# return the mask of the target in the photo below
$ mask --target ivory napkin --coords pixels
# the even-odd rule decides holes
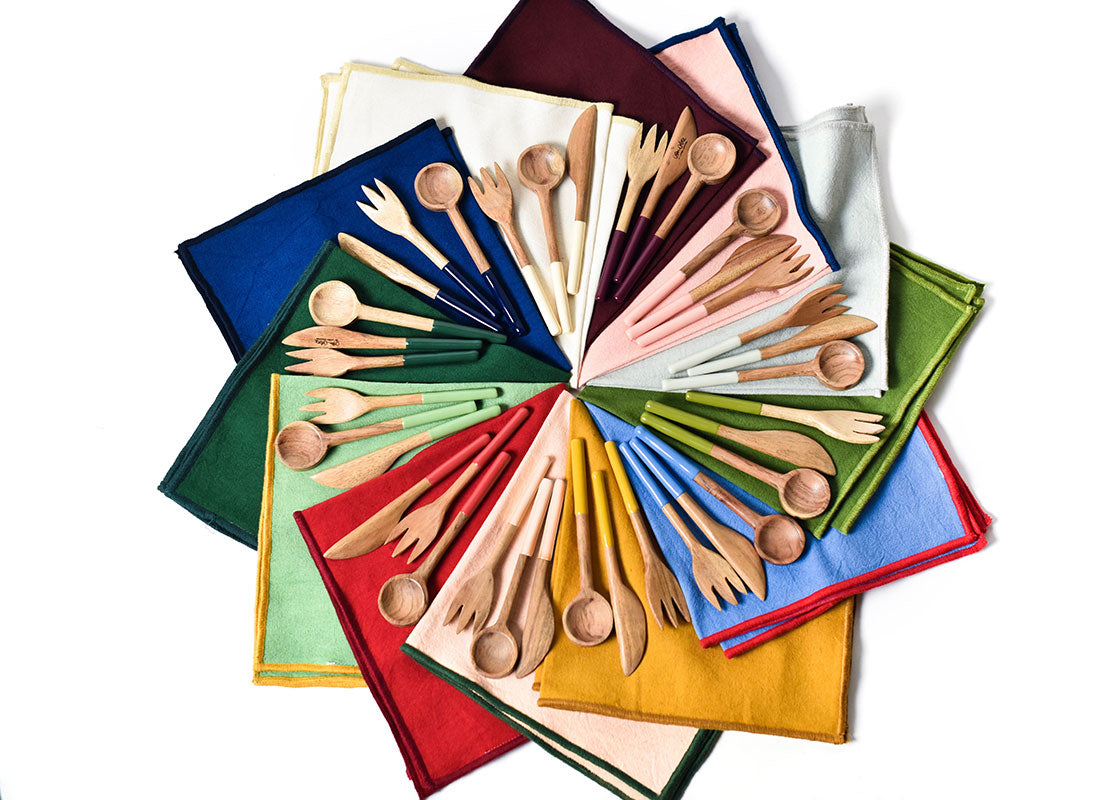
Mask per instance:
[[[549,388],[551,384],[495,382],[413,383],[374,382],[272,374],[264,484],[258,536],[258,575],[254,645],[254,683],[265,685],[338,685],[338,676],[351,676],[347,685],[364,685],[327,593],[293,517],[295,512],[342,493],[310,479],[313,472],[334,466],[414,434],[415,430],[398,431],[330,448],[322,463],[310,471],[292,471],[275,457],[275,433],[293,421],[313,418],[315,412],[301,412],[299,408],[315,401],[306,392],[325,387],[347,388],[365,395],[395,395],[491,386],[499,388],[499,397],[478,402],[479,408],[495,404],[504,410],[528,400]],[[426,410],[432,406],[381,408],[333,430],[363,426]]]
[[[548,268],[550,262],[536,196],[519,182],[516,162],[524,148],[546,142],[564,152],[573,123],[590,106],[595,104],[597,115],[590,209],[581,288],[571,305],[575,330],[556,339],[571,364],[578,364],[593,294],[605,253],[625,174],[627,150],[638,127],[636,121],[612,116],[612,106],[490,85],[461,76],[438,73],[407,61],[397,61],[397,69],[351,63],[343,66],[336,100],[325,95],[324,110],[331,115],[322,126],[325,132],[319,160],[326,166],[339,165],[394,132],[434,116],[442,127],[451,127],[469,172],[477,178],[480,169],[498,162],[507,177],[514,194],[515,223],[546,289],[551,286]],[[552,195],[561,254],[567,267],[577,238],[574,220],[576,193],[572,180],[563,180]],[[412,194],[412,184],[393,187],[399,195]],[[474,203],[469,187],[465,187],[462,203]],[[501,237],[495,225],[488,220],[483,223]]]
[[[855,339],[868,357],[868,369],[859,384],[841,394],[877,396],[887,389],[887,288],[889,272],[889,251],[873,129],[860,106],[831,108],[803,124],[778,129],[735,27],[720,19],[705,28],[675,38],[653,49],[662,61],[721,112],[749,131],[764,131],[759,145],[781,156],[768,159],[751,178],[748,185],[768,189],[784,200],[785,217],[775,232],[796,236],[802,252],[810,254],[808,265],[818,268],[803,284],[746,298],[656,344],[640,348],[625,335],[626,324],[620,319],[613,322],[590,347],[579,375],[581,383],[659,389],[671,363],[725,338],[776,318],[813,286],[843,282],[850,312],[876,321],[880,327]],[[731,218],[732,198],[719,209],[661,272],[666,275],[679,269],[727,226]],[[810,378],[787,378],[753,386],[737,385],[718,388],[721,393],[835,394]],[[711,276],[744,239],[739,240],[713,259],[670,297],[679,297]],[[788,338],[792,332],[786,329],[747,345],[751,349]],[[768,364],[794,363],[807,357],[803,351],[773,359]],[[827,261],[842,266],[838,273],[826,269]]]
[[[712,734],[687,727],[649,724],[542,708],[537,706],[532,677],[489,679],[476,673],[469,658],[470,633],[455,634],[454,627],[441,625],[457,589],[472,576],[491,553],[521,492],[516,473],[456,568],[406,642],[406,650],[420,662],[487,707],[550,752],[623,797],[671,798],[687,775],[698,766],[698,753],[705,752]],[[553,459],[548,476],[558,478],[565,474],[569,410],[570,395],[560,396],[517,473],[525,474],[547,456]],[[495,597],[494,610],[500,606],[516,557],[523,545],[522,537],[511,546],[498,575],[499,597]],[[557,543],[557,555],[575,546],[568,535]],[[557,638],[564,638],[557,618]],[[590,676],[581,670],[580,677],[586,681]],[[515,620],[525,613],[522,606]]]

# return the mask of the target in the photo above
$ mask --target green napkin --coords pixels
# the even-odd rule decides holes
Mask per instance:
[[[830,452],[838,472],[832,480],[833,500],[827,512],[807,522],[805,526],[820,538],[831,526],[848,533],[909,437],[925,402],[982,307],[983,286],[892,244],[888,319],[889,389],[881,398],[814,396],[760,396],[753,398],[764,403],[810,409],[849,409],[883,414],[885,427],[878,444],[856,445],[838,441],[813,429],[781,421],[687,402],[683,394],[588,386],[579,397],[637,425],[646,401],[652,399],[717,420],[726,425],[755,430],[776,429],[796,430],[816,439]],[[747,490],[774,508],[781,506],[774,489],[688,447],[669,442],[703,465]],[[708,439],[779,471],[791,469],[789,464],[706,434]]]
[[[325,243],[260,338],[242,358],[162,482],[160,490],[213,527],[247,545],[255,547],[265,466],[268,400],[270,376],[297,362],[284,354],[297,348],[282,345],[281,340],[292,332],[314,325],[307,307],[307,297],[320,282],[339,279],[351,285],[363,303],[444,320],[448,318],[402,288],[342,252],[334,242]],[[444,383],[478,381],[490,384],[506,381],[546,384],[566,383],[571,375],[508,345],[487,344],[476,362],[386,368],[349,373],[347,377],[371,380]],[[356,322],[349,328],[384,335],[416,335],[415,331],[376,323]]]
[[[305,393],[324,387],[344,387],[366,395],[391,395],[492,386],[499,388],[498,398],[478,401],[479,408],[499,404],[504,411],[544,391],[554,384],[473,382],[431,384],[368,382],[313,377],[273,375],[269,406],[264,495],[259,507],[260,524],[254,658],[254,682],[259,684],[302,685],[365,685],[320,574],[292,514],[341,493],[310,480],[310,475],[417,433],[408,429],[331,447],[321,464],[305,472],[292,471],[277,459],[271,446],[276,431],[292,421],[310,419],[315,412],[301,412],[299,408],[315,400]],[[334,431],[370,424],[428,410],[434,406],[378,409],[348,424],[330,427]]]

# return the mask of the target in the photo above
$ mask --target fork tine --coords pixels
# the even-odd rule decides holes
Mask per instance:
[[[319,398],[325,401],[333,391],[335,387],[322,387],[324,388],[315,389],[305,393],[305,396]]]
[[[852,412],[852,416],[854,420],[864,422],[878,422],[883,419],[883,415],[869,412],[860,412]]]
[[[670,132],[668,131],[664,131],[655,151],[659,156],[664,154],[668,147]]]
[[[714,587],[708,585],[704,583],[698,583],[697,585],[701,593],[708,602],[718,610],[722,610],[719,600],[715,592]]]
[[[499,165],[495,161],[494,165],[496,186],[500,187],[504,194],[509,194],[512,192],[511,186],[507,177]]]
[[[475,179],[473,176],[468,176],[467,181],[469,187],[472,194],[475,196],[476,200],[484,196],[484,190]]]
[[[301,374],[316,375],[318,371],[312,362],[302,362],[300,363],[285,366],[285,371]]]
[[[847,306],[838,305],[823,310],[822,313],[825,319],[831,318],[845,313],[851,309]]]
[[[366,214],[368,218],[375,222],[377,221],[379,209],[376,208],[368,204],[357,201],[358,207]]]
[[[385,199],[372,188],[367,185],[362,185],[362,191],[369,201],[375,205]]]
[[[448,626],[463,609],[462,604],[456,600],[450,606],[443,622],[444,626]]]
[[[415,562],[418,557],[427,549],[429,542],[422,541],[418,535],[416,538],[415,546],[406,560],[407,565]]]
[[[885,429],[884,425],[877,423],[858,422],[851,427],[854,432],[868,434],[877,434],[881,432]]]
[[[313,361],[321,356],[321,351],[316,348],[310,348],[286,352],[287,356],[308,361]]]

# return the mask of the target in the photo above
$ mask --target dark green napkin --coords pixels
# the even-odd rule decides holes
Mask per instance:
[[[268,327],[236,366],[207,413],[161,483],[160,491],[218,530],[250,546],[256,547],[266,456],[270,376],[297,362],[284,354],[297,348],[280,343],[291,332],[314,325],[307,307],[307,297],[320,282],[340,279],[352,286],[363,303],[444,320],[448,318],[391,281],[342,252],[334,242],[326,242],[300,278]],[[571,373],[543,362],[512,346],[487,343],[476,362],[414,366],[355,371],[344,376],[349,379],[397,382],[437,383],[478,381],[546,383],[567,383]],[[393,326],[358,321],[349,327],[371,333],[399,336],[413,335],[417,332]]]
[[[683,394],[588,386],[579,397],[637,425],[646,401],[652,399],[717,420],[731,426],[755,430],[774,429],[796,430],[816,439],[831,453],[838,473],[831,481],[834,499],[827,512],[805,524],[819,538],[832,526],[847,534],[912,433],[924,404],[983,305],[982,285],[892,244],[888,319],[889,389],[881,398],[814,396],[759,396],[752,398],[768,404],[814,409],[850,409],[883,414],[886,427],[876,445],[856,445],[837,441],[816,430],[781,421],[687,402]],[[773,507],[780,507],[775,490],[697,451],[672,441],[668,442],[709,469],[727,478]],[[782,472],[791,468],[788,464],[709,435],[705,437]]]

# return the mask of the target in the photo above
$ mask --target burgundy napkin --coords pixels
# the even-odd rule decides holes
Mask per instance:
[[[740,190],[744,181],[766,158],[754,138],[717,113],[652,54],[609,21],[586,0],[521,0],[466,72],[468,76],[493,84],[614,104],[616,114],[659,126],[659,130],[671,131],[685,105],[692,109],[698,134],[718,132],[734,140],[738,156],[735,169],[723,185],[703,188],[678,222],[657,255],[645,269],[632,296],[640,290],[723,203]],[[587,346],[625,305],[610,298],[595,303],[587,337]],[[664,194],[652,220],[655,229],[685,185],[687,173]]]

